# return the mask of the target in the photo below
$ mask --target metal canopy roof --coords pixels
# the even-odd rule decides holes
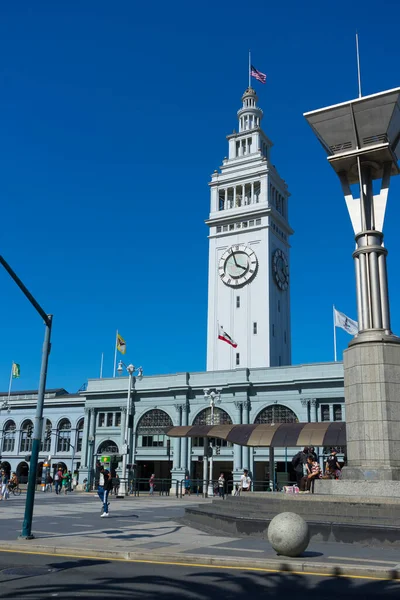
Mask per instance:
[[[305,117],[328,154],[328,160],[337,173],[344,172],[350,174],[350,183],[357,182],[357,171],[351,171],[358,155],[362,160],[375,163],[375,169],[374,178],[380,178],[382,174],[382,165],[387,162],[392,163],[392,176],[399,173],[397,162],[400,158],[400,88],[394,89],[348,101],[343,103],[305,113]]]
[[[266,447],[273,447],[278,448],[303,446],[346,446],[346,426],[344,422],[323,422],[321,423],[290,423],[272,424],[232,425],[220,425],[210,426],[206,425],[186,426],[174,426],[165,430],[166,435],[173,437],[212,437],[222,439],[243,446]]]

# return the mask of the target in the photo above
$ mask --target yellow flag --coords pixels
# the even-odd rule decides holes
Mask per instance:
[[[119,333],[117,335],[117,349],[120,353],[124,355],[126,352],[126,343],[125,341]]]

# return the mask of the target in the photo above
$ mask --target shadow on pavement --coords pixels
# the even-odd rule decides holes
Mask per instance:
[[[23,577],[19,582],[1,582],[1,598],[10,600],[15,598],[20,599],[35,600],[52,596],[61,598],[86,597],[94,597],[98,600],[114,598],[144,600],[155,598],[159,600],[174,600],[186,598],[198,600],[236,599],[241,596],[253,599],[274,600],[292,598],[299,600],[310,600],[310,594],[317,600],[361,598],[400,598],[400,582],[391,580],[373,581],[340,577],[340,570],[336,568],[330,577],[313,577],[291,573],[289,567],[282,573],[267,573],[242,570],[205,569],[192,567],[135,563],[119,563],[103,561],[78,560],[47,562],[49,569],[57,570],[56,576],[38,577],[36,586],[33,581],[25,584]]]

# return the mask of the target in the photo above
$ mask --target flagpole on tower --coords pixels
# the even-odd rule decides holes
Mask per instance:
[[[11,368],[9,384],[8,393],[7,405],[9,406],[10,400],[11,390],[12,386],[13,372],[13,368],[14,362],[13,360]]]
[[[360,62],[359,47],[358,32],[356,32],[356,44],[357,62],[358,80],[359,98],[363,97],[362,96],[361,83],[361,79]]]
[[[104,357],[104,353],[101,354],[100,372],[100,379],[104,378],[103,377],[103,367]]]
[[[116,376],[116,368],[117,354],[118,336],[118,329],[116,332],[115,344],[114,359],[113,377],[115,378]]]
[[[335,307],[333,304],[333,324],[334,342],[334,361],[337,362],[337,350],[336,331],[335,310]]]
[[[251,50],[249,50],[249,62],[248,71],[249,81],[248,86],[250,89],[251,85]]]

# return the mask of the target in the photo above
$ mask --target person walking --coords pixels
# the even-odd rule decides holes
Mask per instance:
[[[71,492],[73,491],[72,482],[72,474],[70,469],[68,472],[68,481],[67,485],[68,487],[68,491]]]
[[[57,495],[60,494],[62,485],[62,478],[63,474],[61,468],[59,467],[54,477],[55,483],[55,490]]]
[[[184,483],[185,495],[191,495],[191,481],[189,475],[186,475],[185,478]]]
[[[115,477],[113,479],[113,484],[114,494],[116,498],[118,495],[120,484],[120,479],[118,473],[115,473]]]
[[[99,481],[97,491],[100,499],[102,503],[102,512],[100,517],[109,517],[109,502],[108,502],[110,490],[112,489],[112,479],[108,470],[101,466],[99,472]]]
[[[225,482],[224,473],[221,473],[218,479],[218,492],[220,498],[225,499]]]
[[[155,474],[152,474],[149,480],[149,495],[153,496],[154,495],[155,481]]]
[[[7,474],[4,469],[1,472],[1,499],[5,501],[8,499],[9,495],[8,485],[9,483],[9,478]]]
[[[46,478],[46,491],[52,492],[52,489],[53,479],[49,473]]]
[[[69,476],[67,470],[65,469],[62,475],[62,488],[64,495],[67,495],[67,493],[69,485]]]

